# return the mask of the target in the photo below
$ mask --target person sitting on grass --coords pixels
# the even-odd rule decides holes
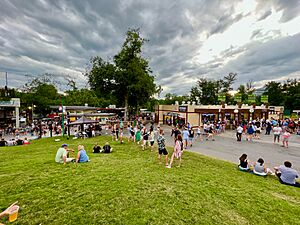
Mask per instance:
[[[165,156],[165,164],[167,168],[168,166],[168,152],[165,147],[165,139],[163,135],[164,135],[164,131],[161,129],[159,132],[159,134],[157,138],[158,148],[158,158],[161,164],[161,155],[164,154]]]
[[[84,151],[84,146],[82,145],[78,145],[78,151],[76,161],[76,163],[82,163],[89,162],[89,158],[85,150]]]
[[[250,164],[247,158],[247,154],[242,154],[242,156],[238,159],[240,160],[239,169],[242,170],[246,171],[250,170]]]
[[[280,165],[279,167],[274,167],[276,176],[279,178],[280,183],[287,185],[298,187],[300,187],[300,183],[295,181],[297,180],[295,179],[299,178],[299,175],[297,171],[291,168],[292,167],[292,163],[288,161],[286,161],[285,160],[284,165]]]
[[[93,153],[100,153],[101,148],[98,144],[97,142],[93,148]]]
[[[178,134],[177,139],[176,139],[173,153],[171,157],[170,163],[167,168],[171,168],[174,158],[175,156],[178,160],[179,157],[179,163],[178,167],[182,166],[181,165],[183,149],[183,145],[182,138],[180,134]]]
[[[3,137],[0,142],[0,147],[7,146],[7,142]]]
[[[22,139],[18,138],[16,142],[17,145],[23,145],[24,141]]]
[[[68,158],[68,153],[70,152],[74,152],[74,150],[68,148],[68,144],[62,144],[60,148],[57,151],[55,159],[55,162],[59,163],[63,163],[65,164],[74,160],[74,158]]]
[[[103,150],[100,152],[105,153],[111,153],[113,149],[113,147],[112,149],[108,142],[107,141],[103,147]]]
[[[273,174],[274,173],[270,170],[272,169],[267,168],[264,163],[264,160],[261,158],[260,157],[254,165],[253,172],[253,173],[257,175],[265,176],[269,174]]]
[[[26,137],[25,136],[23,143],[25,145],[31,144],[30,143]]]

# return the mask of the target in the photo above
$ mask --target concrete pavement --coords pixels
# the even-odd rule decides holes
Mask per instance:
[[[262,157],[265,161],[266,165],[273,170],[273,167],[283,164],[284,161],[287,160],[291,161],[294,169],[295,169],[300,173],[300,135],[292,135],[289,142],[289,148],[285,148],[281,147],[282,143],[273,144],[273,135],[267,135],[261,134],[261,139],[259,140],[254,139],[253,142],[246,141],[244,137],[242,142],[236,142],[235,131],[226,131],[226,132],[215,136],[215,141],[207,140],[202,141],[198,140],[194,141],[193,146],[186,150],[199,153],[215,158],[225,160],[238,164],[239,160],[237,159],[244,153],[248,154],[248,159],[252,162],[256,162],[258,158]],[[165,133],[165,137],[167,141],[167,145],[173,146],[174,142],[173,137],[171,137],[171,127],[167,126],[163,126]]]

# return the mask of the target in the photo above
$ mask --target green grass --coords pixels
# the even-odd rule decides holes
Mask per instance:
[[[20,208],[18,220],[11,224],[180,224],[300,224],[300,189],[282,185],[273,177],[264,178],[236,170],[236,165],[189,152],[184,153],[183,167],[179,168],[166,169],[163,164],[158,164],[156,152],[142,151],[135,143],[113,144],[114,152],[110,154],[89,154],[91,162],[84,164],[75,164],[61,165],[53,162],[58,146],[64,142],[54,142],[54,138],[35,141],[30,145],[0,148],[0,205],[2,209],[18,199]],[[96,140],[101,146],[110,137],[98,137],[92,139],[67,141],[74,150],[79,143],[84,145],[89,153]],[[7,219],[1,219],[0,223],[8,223]]]

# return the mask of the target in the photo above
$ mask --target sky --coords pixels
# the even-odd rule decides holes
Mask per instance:
[[[61,83],[59,89],[66,89],[67,79],[74,79],[79,87],[87,87],[87,79],[83,75],[92,56],[99,56],[106,60],[110,59],[119,52],[125,39],[126,31],[130,28],[140,28],[141,36],[149,40],[143,47],[143,56],[148,59],[157,85],[161,85],[163,89],[162,95],[168,93],[181,94],[188,94],[199,78],[220,79],[231,72],[239,74],[234,88],[251,81],[255,87],[260,88],[268,81],[283,81],[289,78],[300,78],[300,0],[162,0],[59,0],[0,0],[0,87],[5,86],[5,72],[8,72],[8,87],[21,88],[25,83],[34,78],[46,73],[52,74],[54,80]]]

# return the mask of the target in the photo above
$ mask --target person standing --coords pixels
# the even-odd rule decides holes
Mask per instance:
[[[283,143],[282,147],[284,147],[288,148],[288,142],[291,135],[288,129],[289,128],[286,128],[283,134]]]
[[[236,134],[237,140],[238,141],[240,142],[242,138],[243,129],[242,125],[239,125],[236,130]]]
[[[159,134],[157,138],[158,148],[158,158],[161,163],[161,157],[163,153],[165,157],[165,164],[167,168],[168,166],[168,151],[166,149],[165,144],[164,131],[161,129],[159,132]]]
[[[247,130],[248,137],[247,138],[248,141],[252,141],[253,139],[254,130],[252,124],[249,124],[249,126]]]
[[[185,127],[182,133],[183,135],[184,148],[186,149],[188,145],[189,136],[189,132],[187,128]]]
[[[189,144],[191,148],[193,143],[194,137],[194,131],[191,127],[189,130]]]
[[[275,143],[277,139],[278,144],[280,140],[280,135],[282,131],[282,129],[279,125],[278,122],[277,124],[273,129],[274,141],[273,142]]]
[[[152,152],[154,147],[155,137],[154,129],[152,126],[150,129],[150,135],[149,133],[150,140],[151,150]]]
[[[199,137],[200,141],[203,141],[203,138],[201,136],[201,128],[202,127],[198,126],[197,130],[196,141]]]
[[[174,150],[172,155],[171,158],[170,163],[167,168],[171,168],[172,166],[172,164],[175,156],[178,160],[179,157],[179,163],[178,167],[182,166],[181,165],[182,159],[183,147],[182,138],[180,134],[179,134],[176,141],[175,142]]]

